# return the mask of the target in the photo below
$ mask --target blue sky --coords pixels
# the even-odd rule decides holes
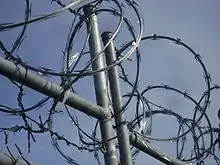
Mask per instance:
[[[219,76],[220,72],[219,65],[220,58],[219,54],[220,50],[220,21],[218,18],[220,14],[219,7],[220,1],[216,0],[173,1],[169,0],[164,1],[160,0],[138,0],[138,4],[145,23],[144,32],[144,36],[155,34],[170,36],[175,38],[179,38],[200,54],[205,65],[212,78],[212,84],[220,84],[220,80]],[[199,100],[206,87],[201,68],[189,51],[169,41],[153,41],[149,40],[140,44],[140,49],[142,54],[141,61],[141,71],[139,87],[141,91],[147,86],[152,84],[157,85],[164,84],[168,84],[183,91],[189,91],[192,97]],[[28,26],[25,39],[19,50],[15,54],[19,55],[23,60],[36,67],[41,66],[52,68],[57,71],[60,71],[62,64],[62,50],[64,50],[69,30],[68,26],[71,24],[73,17],[68,12],[64,12],[57,17],[46,21],[32,24]],[[67,164],[53,147],[50,138],[48,134],[42,135],[36,137],[37,143],[32,143],[31,154],[27,154],[27,133],[20,132],[15,136],[11,135],[10,139],[12,150],[16,151],[12,144],[17,143],[21,147],[28,159],[41,165],[52,164]],[[192,117],[194,105],[191,102],[176,94],[168,91],[160,90],[154,90],[147,94],[147,98],[169,108],[185,117]],[[25,1],[0,0],[0,23],[7,22],[19,22],[23,20],[24,16],[24,7]],[[178,127],[173,118],[158,115],[153,118],[153,137],[168,137],[171,135],[175,136]],[[0,75],[0,93],[0,104],[5,104],[13,107],[17,107],[16,98],[18,91],[6,78]],[[71,139],[78,142],[76,131],[71,122],[68,118],[67,114],[58,114],[55,118],[55,129],[62,134]],[[85,77],[75,84],[75,89],[80,96],[95,102],[95,96],[91,77]],[[60,7],[56,4],[51,4],[49,0],[32,1],[32,16],[38,16],[55,10]],[[61,144],[62,149],[81,164],[96,163],[91,153],[83,152],[79,152],[72,148],[68,148]],[[217,113],[219,108],[219,91],[214,91],[211,97],[212,103],[207,113],[210,118],[213,127],[218,127],[219,122],[217,117]],[[0,33],[0,39],[9,50],[21,29],[20,27],[12,30]],[[25,87],[24,105],[26,106],[34,104],[44,96]],[[114,30],[118,21],[107,15],[100,18],[100,31],[110,30]],[[152,144],[165,153],[171,156],[175,156],[175,145],[170,142],[156,142],[152,141]],[[23,120],[0,113],[0,127],[12,126],[18,123],[22,123]],[[95,122],[79,112],[75,112],[79,115],[80,124],[86,131],[91,132],[91,126]],[[161,163],[144,154],[140,154],[135,163],[139,165],[150,164],[160,165]],[[73,52],[79,52],[85,38],[85,27],[77,35],[73,48]],[[118,47],[132,39],[123,28],[117,38],[116,41]],[[132,81],[135,77],[134,69],[136,66],[135,62],[125,61],[124,65]],[[134,116],[135,112],[135,101],[133,101],[126,113],[127,120],[131,120]],[[33,117],[42,114],[46,115],[51,102],[37,112],[29,113]],[[125,15],[134,23],[136,23],[136,19],[130,9],[125,11]],[[131,89],[121,81],[122,94],[126,93]],[[192,143],[189,136],[185,154],[187,155],[191,149]],[[3,134],[0,134],[0,149],[5,150],[3,138]],[[56,78],[47,78],[59,84],[61,79]],[[214,161],[210,159],[206,165],[212,165]],[[5,55],[0,51],[0,57]],[[62,2],[70,2],[66,0]]]

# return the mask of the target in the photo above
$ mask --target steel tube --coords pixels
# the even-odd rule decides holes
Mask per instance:
[[[119,146],[120,158],[121,164],[132,165],[132,157],[128,131],[127,125],[125,121],[124,114],[121,112],[122,108],[122,97],[120,92],[119,77],[117,68],[116,66],[111,68],[108,72],[111,93],[113,106],[115,120],[116,126],[117,135]],[[112,64],[116,59],[115,49],[113,41],[111,41],[105,50],[105,52],[106,62],[108,66]],[[113,34],[110,32],[103,32],[102,37],[104,45],[106,45],[108,41],[109,41]]]
[[[62,101],[60,97],[63,91],[63,88],[62,88],[58,85],[48,81],[42,77],[30,71],[19,65],[15,65],[15,64],[1,57],[0,58],[0,74],[20,83],[21,83],[41,93],[51,97],[60,101]],[[99,119],[104,119],[109,117],[110,116],[108,112],[103,108],[92,103],[77,95],[73,93],[70,93],[65,103],[66,104],[72,107],[81,111],[82,112],[92,116]]]
[[[91,60],[96,59],[92,64],[92,66],[93,70],[97,70],[101,69],[105,67],[104,58],[102,54],[99,57],[99,53],[100,53],[102,49],[101,44],[100,34],[99,32],[97,16],[94,14],[90,14],[93,10],[93,6],[85,6],[84,11],[85,15],[88,16],[87,26],[87,30],[90,34],[89,43],[91,58]],[[106,153],[104,154],[105,160],[105,164],[108,165],[116,165],[117,163],[117,158],[115,152],[115,145],[113,141],[109,140],[113,137],[112,134],[112,129],[113,131],[112,125],[111,118],[108,120],[104,120],[100,121],[100,128],[103,142],[104,142],[106,150]],[[97,104],[109,110],[107,111],[110,113],[109,105],[110,105],[108,94],[107,85],[107,81],[106,76],[104,71],[101,71],[94,75],[94,81]]]
[[[158,160],[168,165],[183,165],[187,163],[184,163],[184,162],[177,159],[171,158],[165,155],[161,152],[152,147],[150,143],[139,137],[140,136],[134,133],[130,133],[130,141],[131,145],[132,145],[138,149],[149,155]]]

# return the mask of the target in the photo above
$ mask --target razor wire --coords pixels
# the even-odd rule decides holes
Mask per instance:
[[[102,71],[106,71],[117,65],[120,69],[120,77],[121,81],[127,84],[130,90],[122,96],[125,100],[124,104],[121,110],[124,113],[128,111],[129,107],[135,99],[136,104],[135,115],[133,119],[127,122],[129,130],[136,133],[142,137],[143,141],[153,142],[155,141],[176,143],[176,158],[177,158],[189,164],[205,164],[207,159],[213,159],[218,164],[220,164],[218,147],[220,146],[220,129],[218,125],[211,124],[209,117],[206,113],[210,110],[211,98],[212,92],[220,89],[220,85],[212,85],[211,80],[211,76],[202,60],[202,56],[194,51],[191,47],[178,38],[154,34],[151,36],[143,36],[144,24],[137,2],[129,0],[98,0],[94,1],[78,0],[73,1],[67,4],[60,0],[52,0],[53,5],[54,4],[61,8],[46,15],[31,19],[31,5],[30,0],[25,0],[24,21],[17,23],[0,23],[0,33],[8,32],[15,28],[21,28],[21,31],[10,48],[6,48],[4,42],[0,39],[0,44],[1,56],[17,65],[22,65],[25,69],[33,71],[43,76],[59,77],[61,82],[60,85],[64,90],[60,97],[61,103],[57,100],[45,97],[28,107],[24,106],[23,98],[25,94],[24,84],[19,84],[10,79],[10,83],[18,89],[18,93],[16,98],[18,107],[13,107],[0,103],[0,112],[3,114],[9,114],[8,119],[11,116],[20,118],[24,124],[7,127],[1,126],[0,131],[5,136],[4,143],[6,148],[11,157],[15,159],[8,144],[10,134],[13,133],[19,134],[20,131],[25,131],[27,135],[28,152],[31,152],[31,143],[37,141],[36,134],[50,133],[52,144],[56,149],[68,163],[76,165],[80,164],[76,159],[70,156],[63,151],[60,146],[61,142],[80,151],[86,151],[92,154],[97,161],[97,164],[101,164],[99,154],[105,152],[102,140],[97,135],[97,121],[92,132],[85,131],[78,119],[77,113],[71,112],[65,104],[65,102],[70,92],[76,93],[74,86],[79,80]],[[192,97],[188,92],[177,89],[167,84],[157,85],[150,85],[143,89],[139,89],[139,84],[141,65],[141,58],[142,54],[140,50],[142,44],[148,41],[156,42],[160,40],[164,40],[172,43],[189,51],[192,55],[192,60],[198,63],[204,77],[206,88],[199,100]],[[58,72],[56,68],[36,67],[31,66],[22,58],[15,53],[22,45],[26,31],[30,24],[36,23],[40,21],[46,21],[50,19],[55,19],[57,15],[64,11],[70,13],[73,17],[69,33],[63,53],[62,71]],[[87,56],[90,52],[86,50],[88,41],[90,36],[90,31],[86,34],[82,48],[80,52],[74,54],[74,45],[76,36],[83,28],[88,20],[88,17],[93,14],[102,15],[103,13],[107,14],[115,18],[117,24],[110,40],[103,48],[98,56],[104,55],[104,50],[112,40],[116,40],[122,28],[126,29],[130,33],[131,40],[115,47],[117,59],[113,64],[100,70],[92,70],[91,65],[97,58],[92,60]],[[165,107],[156,102],[151,102],[145,94],[157,90],[175,93],[193,104],[192,114],[192,118],[187,118],[180,115],[177,111]],[[155,116],[160,114],[166,117],[172,116],[176,118],[179,128],[175,137],[163,138],[152,136],[152,122]],[[63,113],[67,115],[77,130],[77,135],[80,142],[72,141],[54,129],[54,115]],[[135,57],[136,66],[135,71],[136,75],[134,80],[130,79],[122,62],[129,61],[133,62]],[[51,104],[46,117],[31,118],[28,113],[34,113],[45,107],[48,103]],[[193,141],[190,157],[185,157],[183,154],[189,135]],[[132,12],[138,21],[138,27],[125,15],[125,10]],[[88,15],[83,14],[83,9],[85,5],[93,5],[93,11]],[[18,144],[15,144],[17,151],[22,158],[27,162]],[[132,148],[134,162],[140,152],[136,149]],[[83,65],[79,63],[84,57],[88,61]],[[114,137],[108,140],[114,140],[118,137]],[[209,139],[207,144],[205,137]],[[65,107],[58,107],[63,104]]]

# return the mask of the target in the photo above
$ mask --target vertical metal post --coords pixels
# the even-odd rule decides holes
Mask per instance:
[[[88,14],[90,14],[92,10],[92,6],[86,6],[85,8],[84,6],[84,11],[85,15],[89,15],[88,22],[87,23],[87,28],[88,32],[90,32],[89,44],[91,57],[92,59],[96,57],[101,51],[101,42],[99,30],[97,20],[97,16],[94,14],[90,15]],[[108,165],[116,165],[117,163],[117,158],[115,152],[115,144],[111,141],[109,140],[112,138],[111,131],[112,129],[111,118],[109,119],[105,119],[104,121],[100,121],[100,128],[103,142],[104,142],[106,148],[105,159],[105,164]],[[94,75],[94,80],[96,96],[97,104],[107,109],[109,109],[109,104],[110,104],[107,91],[107,88],[105,72],[100,72]],[[100,56],[93,62],[92,66],[93,70],[101,69],[105,67],[104,58],[104,56]]]
[[[112,67],[108,72],[112,99],[114,112],[115,116],[116,128],[119,146],[121,164],[126,165],[132,165],[132,158],[129,137],[127,125],[126,125],[123,113],[121,113],[122,103],[122,98],[120,93],[119,80],[118,71],[116,67]],[[114,46],[113,42],[110,42],[105,51],[107,65],[111,65],[116,59],[115,49]],[[104,45],[106,45],[109,40],[112,36],[112,32],[103,32],[102,37]]]

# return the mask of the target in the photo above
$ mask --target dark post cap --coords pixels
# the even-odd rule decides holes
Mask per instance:
[[[113,33],[109,31],[106,31],[102,33],[101,36],[103,40],[110,39],[113,35]]]

